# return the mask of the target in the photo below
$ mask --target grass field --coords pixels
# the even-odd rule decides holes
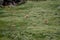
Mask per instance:
[[[27,3],[14,7],[9,7],[11,8],[6,7],[4,8],[0,8],[0,40],[60,40],[60,0],[56,0],[58,1],[40,1],[38,2],[34,1],[36,2],[32,1],[27,1]]]

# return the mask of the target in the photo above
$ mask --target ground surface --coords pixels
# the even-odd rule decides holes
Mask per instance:
[[[22,5],[16,7],[12,7],[8,8],[9,7],[1,8],[0,9],[0,40],[60,40],[60,1],[45,1],[35,2],[37,1],[33,2],[35,1],[31,2],[33,1],[28,1],[28,2]]]

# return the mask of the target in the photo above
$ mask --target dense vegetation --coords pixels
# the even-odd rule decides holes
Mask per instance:
[[[54,0],[52,1],[49,0],[45,1],[36,1],[38,2],[34,1],[27,1],[25,4],[17,6],[11,7],[6,6],[5,8],[0,8],[0,40],[60,40],[60,0]]]
[[[11,5],[9,6],[13,5],[15,5],[13,6],[23,4],[27,1],[25,0],[0,0],[0,7],[7,6]]]

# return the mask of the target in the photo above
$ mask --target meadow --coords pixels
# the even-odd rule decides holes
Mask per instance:
[[[55,0],[51,1],[50,0],[46,1],[28,1],[24,4],[16,6],[11,7],[7,7],[7,6],[4,8],[0,8],[0,40],[60,40],[60,0]]]

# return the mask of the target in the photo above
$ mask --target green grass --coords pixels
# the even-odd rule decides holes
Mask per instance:
[[[1,8],[0,9],[0,40],[60,40],[60,1],[40,1],[38,2],[34,1],[36,2],[32,1],[28,1],[28,2],[22,5],[16,6],[17,7],[13,7],[7,8],[9,7]]]

